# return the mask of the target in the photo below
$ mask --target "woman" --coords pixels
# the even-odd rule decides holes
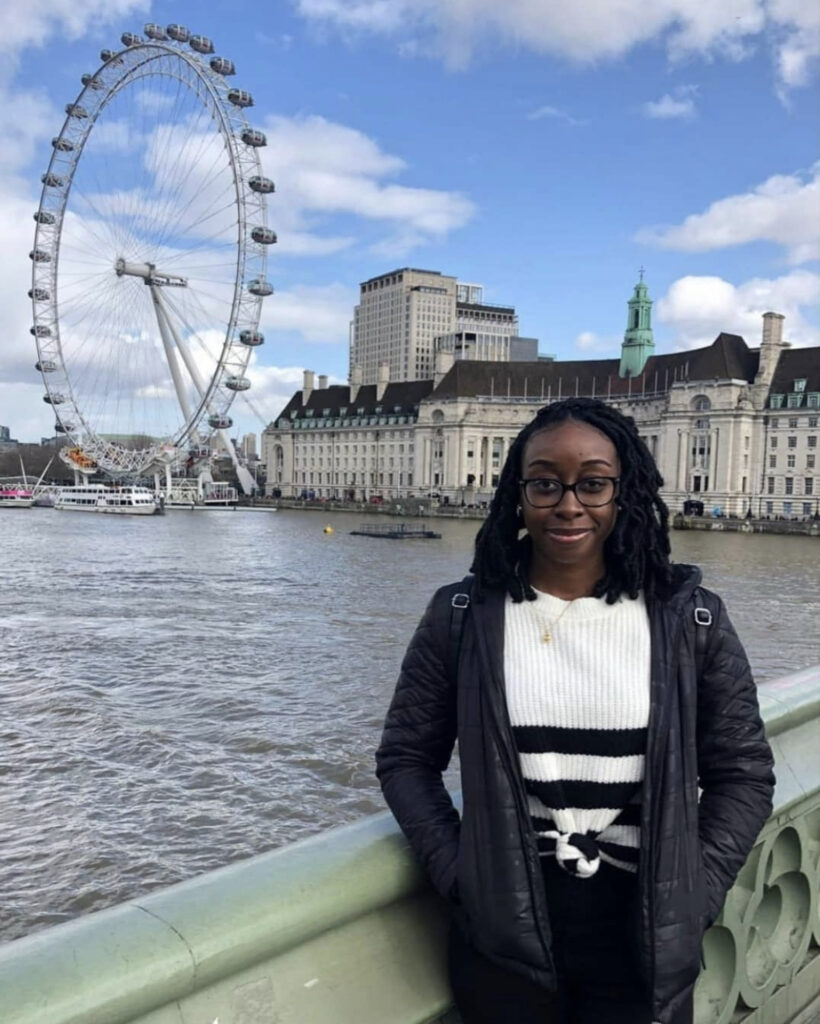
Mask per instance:
[[[387,802],[439,892],[453,905],[449,971],[456,1004],[466,1024],[690,1024],[703,933],[715,918],[770,811],[774,778],[748,662],[720,599],[699,587],[699,569],[669,562],[668,513],[657,491],[663,481],[632,420],[599,401],[577,398],[546,406],[519,435],[510,451],[487,519],[477,537],[471,578],[436,592],[408,648],[377,755],[377,770]],[[458,738],[464,810],[458,815],[441,780]]]

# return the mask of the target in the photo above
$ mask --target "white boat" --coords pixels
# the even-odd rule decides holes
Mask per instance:
[[[73,510],[114,514],[153,515],[163,512],[163,506],[147,488],[130,485],[112,488],[97,484],[88,484],[59,489],[54,508],[58,510]]]
[[[0,486],[0,508],[28,508],[32,507],[34,500],[33,492],[28,488],[24,488],[15,486]]]

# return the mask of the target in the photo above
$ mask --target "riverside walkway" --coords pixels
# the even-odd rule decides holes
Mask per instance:
[[[459,1024],[450,1002],[444,970],[447,910],[425,881],[389,815],[383,814],[227,867],[133,901],[0,946],[0,1019],[3,1024]],[[696,995],[696,1024],[820,1024],[820,670],[819,666],[760,685],[761,708],[776,758],[777,785],[774,811],[704,943],[704,963]]]

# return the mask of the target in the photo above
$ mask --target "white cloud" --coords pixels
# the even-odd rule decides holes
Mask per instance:
[[[582,352],[587,354],[600,353],[607,353],[611,355],[618,352],[622,338],[616,335],[600,335],[591,331],[583,331],[575,339],[574,346]]]
[[[774,311],[785,315],[785,337],[794,346],[820,345],[820,329],[805,319],[804,310],[820,302],[820,274],[802,270],[795,270],[779,278],[771,279],[757,278],[735,285],[718,276],[686,276],[675,281],[655,306],[657,321],[671,329],[679,348],[693,348],[711,343],[720,331],[742,335],[751,347],[759,346],[763,312]]]
[[[261,323],[264,329],[298,332],[305,341],[336,344],[346,344],[348,339],[348,329],[357,297],[357,291],[339,284],[324,286],[293,285],[287,290],[279,291],[263,304]]]
[[[526,115],[527,120],[539,120],[547,118],[554,119],[563,120],[572,126],[582,126],[588,123],[585,119],[577,119],[560,108],[548,105],[545,105],[538,108]]]
[[[402,185],[383,180],[407,169],[402,158],[384,152],[374,140],[350,127],[315,116],[291,118],[273,117],[265,124],[268,146],[261,154],[267,173],[277,181],[278,190],[287,196],[287,203],[275,204],[272,214],[280,240],[282,253],[303,254],[327,254],[347,248],[355,241],[349,233],[324,235],[325,218],[344,216],[358,217],[374,225],[382,224],[390,234],[375,245],[406,248],[438,241],[468,222],[474,214],[474,203],[459,193]]]
[[[465,67],[478,47],[495,48],[504,43],[580,62],[620,58],[641,44],[663,42],[671,60],[679,61],[696,54],[708,59],[718,56],[733,61],[746,59],[758,45],[774,40],[774,56],[782,87],[805,84],[809,66],[820,52],[817,5],[801,0],[723,0],[719,3],[705,3],[701,0],[658,0],[650,5],[637,0],[603,3],[598,0],[578,0],[571,4],[546,3],[542,0],[510,0],[502,5],[493,0],[294,0],[298,13],[317,24],[332,24],[344,34],[369,33],[396,36],[403,55],[437,53],[451,67]]]
[[[664,94],[658,101],[647,101],[641,109],[646,116],[653,119],[689,119],[694,117],[696,113],[695,102],[697,87],[690,85],[678,86],[672,93]]]
[[[727,197],[712,203],[705,212],[690,215],[679,225],[641,229],[636,236],[638,241],[681,251],[701,252],[760,241],[766,241],[785,246],[790,264],[798,264],[820,257],[820,240],[817,233],[820,220],[820,161],[807,174],[775,175],[749,192]]]
[[[16,53],[25,46],[41,45],[54,34],[61,33],[72,39],[80,38],[92,24],[97,28],[101,24],[118,26],[124,23],[128,16],[135,12],[147,12],[150,7],[150,0],[35,0],[5,0],[0,7],[0,51]]]

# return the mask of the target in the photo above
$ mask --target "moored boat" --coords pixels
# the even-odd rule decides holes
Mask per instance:
[[[34,497],[33,493],[30,488],[13,486],[0,486],[0,508],[29,508],[33,505]]]
[[[60,489],[54,507],[58,510],[71,510],[115,514],[148,515],[160,514],[164,511],[163,506],[147,488],[131,485],[110,488],[100,484],[88,484]]]
[[[360,525],[357,530],[350,531],[351,536],[362,536],[392,539],[441,539],[441,534],[430,529],[424,524],[401,523],[395,524],[376,524],[366,523]]]

